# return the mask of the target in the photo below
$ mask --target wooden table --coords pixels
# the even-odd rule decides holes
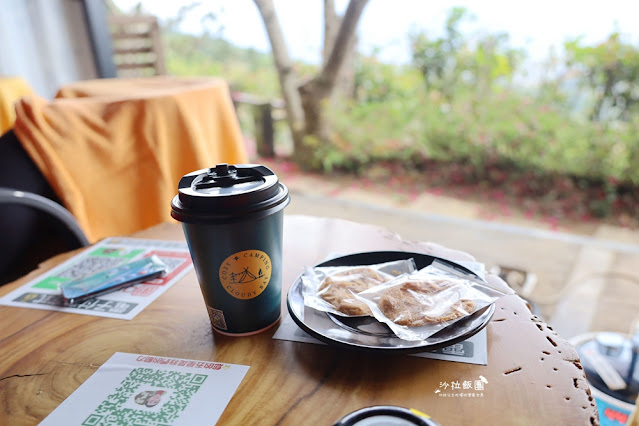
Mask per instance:
[[[129,234],[172,219],[168,205],[176,193],[176,184],[185,174],[221,163],[240,164],[248,162],[248,156],[227,82],[218,78],[198,77],[153,76],[142,78],[119,78],[78,81],[63,85],[52,100],[36,96],[22,98],[15,105],[16,116],[14,131],[21,145],[65,207],[72,213],[91,242],[111,236]]]
[[[194,271],[191,272],[131,321],[126,321],[65,313],[0,306],[0,396],[0,425],[36,424],[51,412],[117,351],[248,365],[250,369],[220,419],[219,424],[246,425],[329,425],[349,412],[371,405],[396,405],[416,409],[429,414],[443,425],[598,425],[598,415],[576,351],[541,320],[531,314],[523,300],[513,294],[499,299],[494,317],[487,327],[488,366],[425,359],[406,355],[381,355],[347,351],[329,346],[271,339],[275,328],[251,337],[227,337],[212,332]],[[341,220],[294,216],[285,216],[283,282],[286,290],[305,267],[323,260],[328,254],[380,250],[403,250],[462,259],[470,256],[434,244],[407,242],[380,228]],[[482,397],[442,397],[435,392],[443,382],[463,382],[481,376],[487,380]],[[157,226],[133,235],[139,237],[173,240],[185,240],[178,224],[170,223]],[[48,261],[37,271],[0,289],[0,294],[5,294],[72,255],[64,254]],[[281,311],[287,315],[284,302]]]

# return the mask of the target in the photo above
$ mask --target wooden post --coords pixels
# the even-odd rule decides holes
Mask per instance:
[[[282,100],[276,99],[269,101],[257,96],[246,93],[236,92],[231,94],[236,111],[243,105],[246,105],[250,110],[254,126],[254,133],[257,151],[260,156],[267,158],[275,158],[274,139],[275,130],[274,125],[274,121],[284,119],[281,113],[284,109],[284,104]],[[276,112],[277,117],[274,117],[274,109]]]
[[[253,114],[255,126],[255,137],[258,155],[267,158],[271,158],[275,157],[274,144],[274,129],[272,113],[272,106],[270,102],[264,102],[253,106]]]

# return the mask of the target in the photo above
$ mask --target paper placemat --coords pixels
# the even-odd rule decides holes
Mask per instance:
[[[487,336],[485,328],[464,341],[437,350],[411,354],[412,356],[473,364],[483,365],[487,365]],[[274,335],[273,338],[283,340],[317,344],[325,344],[311,336],[297,326],[289,314],[282,321]]]
[[[130,238],[108,238],[88,248],[59,265],[30,281],[19,288],[0,298],[0,305],[68,312],[89,315],[129,320],[133,318],[176,282],[193,267],[187,244],[180,242]],[[64,307],[59,285],[64,282],[88,276],[106,269],[156,254],[169,268],[165,276],[141,283],[91,299],[77,305]]]
[[[47,417],[40,425],[96,425],[100,424],[155,425],[183,425],[216,424],[248,370],[249,366],[124,353],[116,353]]]

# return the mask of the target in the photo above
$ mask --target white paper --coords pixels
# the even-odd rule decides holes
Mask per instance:
[[[248,370],[248,366],[125,353],[116,353],[45,419],[40,425],[91,425],[114,424],[162,425],[213,425],[217,422]]]
[[[133,318],[176,282],[193,267],[188,247],[185,243],[147,239],[121,238],[108,238],[88,248],[59,265],[30,281],[19,288],[0,298],[0,305],[68,312],[89,315],[129,320]],[[59,284],[63,282],[91,275],[102,270],[155,254],[169,267],[165,276],[131,286],[124,289],[105,294],[71,307],[64,307]]]
[[[487,365],[487,336],[485,328],[466,340],[441,349],[412,354],[412,356],[434,359],[482,365]],[[275,339],[318,344],[324,344],[299,328],[289,314],[282,321],[273,337]]]

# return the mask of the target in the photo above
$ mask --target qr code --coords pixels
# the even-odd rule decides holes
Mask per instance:
[[[125,259],[114,257],[98,257],[92,256],[90,257],[86,257],[75,263],[58,275],[60,278],[77,279],[83,278],[92,275],[101,271],[121,264]]]
[[[207,375],[153,369],[149,368],[135,368],[122,382],[85,420],[81,425],[86,426],[109,425],[147,425],[152,426],[169,425],[176,421],[185,410],[194,396],[207,378]]]
[[[217,328],[223,330],[227,330],[227,327],[223,311],[215,309],[207,305],[207,308],[212,325]]]
[[[160,257],[161,261],[165,263],[167,267],[169,272],[174,270],[174,269],[182,264],[185,260],[184,258],[166,257]]]

